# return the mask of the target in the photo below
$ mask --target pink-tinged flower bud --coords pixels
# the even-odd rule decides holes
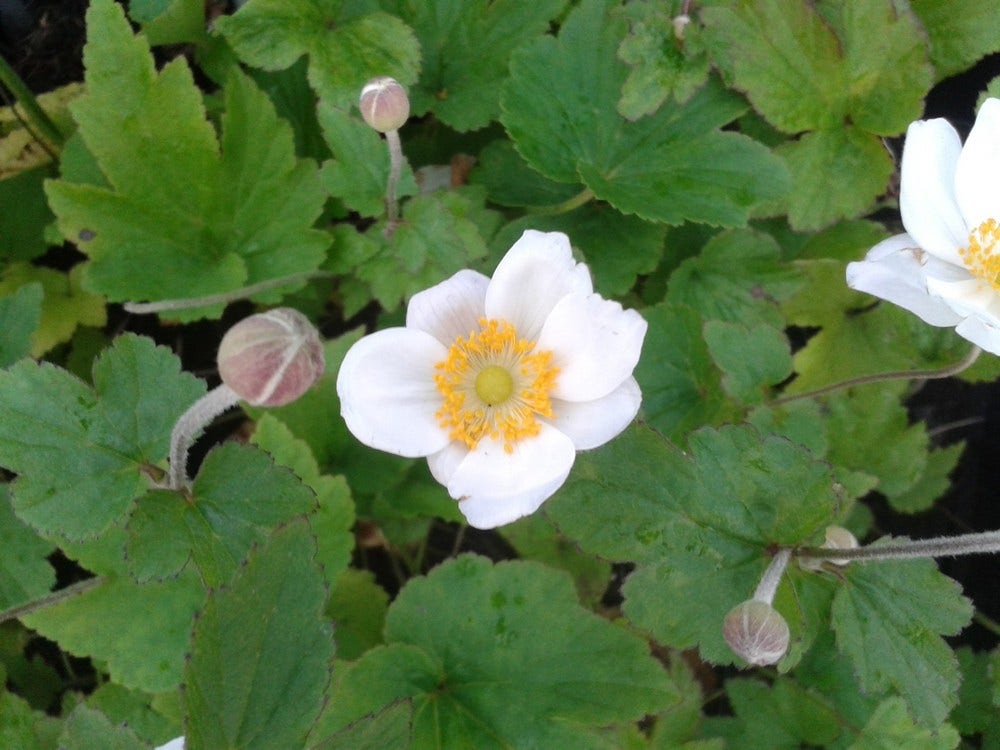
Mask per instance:
[[[758,600],[748,600],[736,606],[726,615],[723,625],[723,635],[729,647],[751,665],[760,666],[775,664],[784,656],[788,649],[790,640],[790,631],[784,618],[770,605]]]
[[[325,369],[324,350],[317,331],[305,316],[292,308],[277,308],[266,312],[250,316],[233,326],[221,340],[217,358],[219,372],[223,382],[242,399],[256,406],[281,406],[297,399],[317,381]]]
[[[359,100],[359,107],[364,120],[371,128],[384,133],[397,130],[408,120],[410,112],[410,103],[405,90],[395,79],[388,77],[381,77],[370,80],[362,89]]]

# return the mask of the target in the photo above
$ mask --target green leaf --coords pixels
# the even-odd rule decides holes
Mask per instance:
[[[46,559],[53,550],[53,545],[41,539],[28,527],[18,520],[11,508],[7,486],[0,483],[0,611],[48,594],[55,583],[55,572]]]
[[[309,446],[302,440],[294,437],[290,429],[272,414],[265,414],[258,422],[251,442],[269,453],[278,465],[288,467],[315,493],[318,506],[309,518],[311,528],[317,539],[317,560],[322,565],[328,584],[332,584],[347,567],[355,542],[352,530],[355,519],[354,506],[349,488],[343,476],[322,475]]]
[[[892,506],[896,511],[904,513],[918,513],[929,509],[950,487],[949,476],[956,466],[963,452],[966,443],[962,441],[946,447],[930,450],[927,454],[924,470],[916,482],[907,489],[893,495],[888,498]]]
[[[13,486],[14,508],[21,520],[44,532],[76,539],[100,532],[125,513],[132,499],[142,494],[151,483],[147,471],[167,456],[171,428],[183,411],[204,392],[204,383],[180,371],[180,363],[172,353],[147,339],[128,334],[120,337],[93,365],[94,389],[52,365],[24,360],[0,372],[0,464],[21,475]]]
[[[953,0],[945,5],[933,0],[910,0],[909,5],[921,22],[929,38],[930,44],[930,59],[934,66],[936,80],[947,78],[966,69],[983,56],[1000,50],[1000,19],[991,0]]]
[[[0,724],[0,747],[22,750],[52,750],[56,745],[61,725],[57,720],[38,711],[33,711],[29,704],[20,697],[4,689],[0,689],[0,715],[4,719]],[[4,669],[0,665],[0,678],[5,678]]]
[[[43,232],[45,227],[53,218],[45,197],[43,182],[50,174],[50,166],[20,172],[0,179],[0,258],[16,260],[29,260],[44,253],[46,248]]]
[[[205,9],[203,0],[129,0],[129,14],[134,21],[141,24],[143,32],[152,46],[186,43],[201,43],[207,41]]]
[[[38,282],[29,282],[20,286],[11,294],[0,297],[0,368],[6,367],[31,353],[31,340],[40,324],[44,292],[42,284]],[[0,294],[4,285],[0,282]]]
[[[114,724],[99,711],[80,703],[66,719],[59,743],[60,750],[91,750],[99,746],[103,750],[148,750],[148,745],[137,737],[127,726]]]
[[[908,750],[951,750],[959,745],[960,738],[955,728],[947,724],[929,728],[918,725],[907,711],[906,703],[900,698],[890,698],[879,705],[875,712],[854,743],[847,750],[897,750],[904,747]]]
[[[582,183],[622,212],[635,214],[647,220],[675,224],[688,220],[728,226],[744,225],[751,208],[762,201],[781,197],[788,189],[787,175],[767,149],[741,134],[718,130],[743,112],[746,106],[715,83],[704,87],[683,106],[668,102],[654,115],[630,124],[615,109],[629,69],[614,56],[625,31],[625,19],[620,15],[609,16],[610,0],[586,0],[568,16],[557,39],[543,36],[515,52],[511,59],[511,76],[501,93],[502,121],[521,154],[534,168],[557,182]]]
[[[722,386],[730,395],[748,405],[759,404],[767,398],[770,388],[787,378],[791,372],[792,364],[789,342],[782,331],[764,324],[759,324],[751,328],[744,325],[713,320],[705,323],[704,337],[712,357],[723,373]]]
[[[412,110],[417,116],[430,112],[438,119],[460,132],[482,128],[501,114],[497,95],[508,74],[508,60],[515,48],[547,31],[550,23],[560,15],[567,4],[566,0],[540,0],[530,3],[513,0],[436,0],[417,3],[400,0],[385,0],[382,5],[412,27],[418,38],[423,54],[420,79],[410,92]]]
[[[205,597],[204,587],[193,573],[187,572],[175,579],[156,583],[138,584],[126,578],[109,578],[83,593],[22,617],[24,624],[59,644],[64,651],[79,656],[87,656],[105,661],[112,680],[124,686],[154,693],[172,690],[180,685],[192,622]]]
[[[366,217],[383,217],[386,209],[385,200],[390,164],[388,149],[379,134],[356,116],[325,101],[320,101],[318,115],[324,138],[335,158],[322,166],[321,176],[324,186],[331,195],[342,200],[347,207]],[[405,159],[396,193],[400,197],[415,195],[418,191],[410,164]]]
[[[198,297],[316,268],[329,242],[328,234],[311,228],[326,200],[313,162],[296,159],[290,126],[278,119],[268,98],[246,77],[234,71],[225,88],[221,139],[206,119],[202,97],[183,58],[174,59],[157,74],[145,38],[133,36],[119,6],[109,0],[96,0],[88,12],[89,41],[85,50],[87,92],[72,108],[85,143],[96,159],[110,187],[51,180],[45,186],[61,231],[91,257],[86,276],[89,288],[114,300]],[[170,314],[185,320],[220,312],[216,307]],[[259,299],[278,300],[281,294],[272,293]]]
[[[803,746],[829,746],[840,734],[839,715],[817,695],[788,679],[779,679],[770,687],[757,680],[736,678],[726,681],[726,692],[735,713],[740,720],[738,737],[732,738],[748,747],[758,747],[773,750],[796,750]]]
[[[193,631],[190,658],[185,672],[186,746],[192,750],[213,750],[217,748],[302,748],[305,737],[320,710],[334,652],[333,632],[321,615],[326,592],[322,573],[315,561],[315,542],[304,522],[295,522],[275,532],[249,559],[226,588],[211,593]]]
[[[375,714],[358,720],[326,740],[310,746],[310,750],[384,750],[388,748],[396,748],[405,749],[411,746],[412,705],[410,701],[402,700]]]
[[[938,634],[955,635],[971,620],[972,607],[955,582],[939,573],[933,560],[914,560],[902,562],[883,561],[876,564],[847,566],[833,603],[832,623],[837,635],[837,645],[853,662],[861,688],[867,692],[897,691],[905,699],[919,723],[933,728],[943,721],[957,701],[960,674],[954,654]]]
[[[106,311],[104,301],[99,297],[88,293],[81,288],[82,265],[76,266],[67,273],[23,263],[15,263],[6,267],[0,280],[0,294],[11,294],[30,284],[41,284],[43,291],[40,319],[31,336],[31,355],[39,358],[59,344],[69,341],[79,325],[100,327],[106,324]]]
[[[370,288],[372,295],[388,310],[395,310],[405,298],[442,281],[487,254],[486,245],[476,225],[467,215],[482,208],[484,200],[483,191],[471,188],[460,191],[437,192],[414,197],[403,206],[402,221],[390,236],[386,237],[384,224],[376,224],[363,235],[347,225],[336,226],[333,270],[340,272],[351,271]]]
[[[642,312],[649,325],[640,361],[634,373],[643,393],[643,414],[652,426],[671,439],[681,441],[688,432],[700,426],[724,419],[731,411],[722,389],[720,372],[712,361],[702,334],[703,321],[697,313],[686,306],[661,303]]]
[[[650,223],[633,216],[626,216],[603,204],[589,203],[573,211],[554,216],[527,216],[511,222],[502,228],[494,238],[492,244],[505,250],[513,245],[525,229],[534,229],[542,231],[561,231],[568,235],[574,247],[578,249],[591,271],[596,288],[606,296],[623,296],[631,290],[639,276],[653,271],[663,254],[666,227]]]
[[[331,724],[342,725],[402,698],[413,698],[413,744],[420,747],[479,747],[593,748],[597,744],[591,728],[634,719],[668,705],[673,695],[662,668],[651,658],[644,641],[579,607],[569,577],[532,562],[510,562],[494,565],[481,557],[463,556],[436,567],[426,578],[410,579],[390,609],[386,626],[387,646],[375,648],[349,668],[331,702]]]
[[[330,592],[326,612],[335,624],[338,656],[345,660],[354,660],[366,651],[383,642],[382,634],[389,598],[387,593],[376,581],[372,572],[349,568],[340,573]]]
[[[120,725],[125,724],[139,736],[159,746],[182,733],[180,724],[169,719],[151,706],[157,698],[141,691],[131,690],[112,682],[105,682],[87,697],[87,705],[98,710],[113,722]]]
[[[784,159],[798,189],[789,194],[787,211],[790,224],[796,230],[820,229],[841,218],[851,218],[869,212],[877,197],[884,193],[894,168],[892,159],[880,139],[853,127],[840,126],[810,132],[777,148],[776,153]]]
[[[580,191],[580,186],[550,181],[533,168],[520,156],[512,142],[506,139],[499,139],[490,143],[479,153],[477,163],[470,175],[470,182],[486,187],[490,202],[503,206],[520,207],[543,207],[563,204],[576,196]],[[537,220],[546,218],[536,215]]]
[[[209,452],[192,485],[190,494],[154,489],[139,500],[127,526],[128,538],[126,549],[130,571],[140,581],[176,575],[190,558],[207,587],[216,587],[228,581],[254,544],[261,542],[279,525],[316,508],[315,494],[289,470],[275,465],[267,455],[258,449],[233,443],[225,443]]]
[[[355,103],[364,84],[372,77],[391,76],[405,86],[416,80],[420,57],[420,46],[412,30],[398,18],[381,12],[365,12],[361,3],[344,3],[339,0],[249,0],[233,15],[219,18],[214,25],[245,63],[268,70],[280,70],[288,67],[304,54],[309,56],[309,81],[321,98],[345,107]]]
[[[586,550],[608,559],[636,561],[640,565],[625,583],[625,613],[636,625],[653,634],[659,642],[679,649],[699,645],[704,659],[730,664],[735,658],[722,639],[721,624],[727,611],[751,595],[776,546],[793,546],[811,539],[832,520],[837,501],[831,469],[802,448],[775,436],[763,436],[748,426],[702,429],[690,435],[688,455],[680,452],[647,427],[634,426],[599,451],[581,454],[565,487],[547,505],[547,511],[562,531]]]
[[[986,732],[993,725],[1000,724],[1000,718],[992,698],[992,674],[991,654],[988,652],[974,653],[970,647],[961,647],[955,651],[962,673],[962,678],[959,696],[960,700],[950,717],[951,723],[965,735],[969,735]]]

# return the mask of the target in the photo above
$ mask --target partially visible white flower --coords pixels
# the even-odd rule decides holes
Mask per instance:
[[[847,265],[847,285],[900,305],[933,326],[954,326],[957,333],[985,350],[1000,355],[1000,141],[1000,99],[990,98],[983,104],[964,146],[955,130],[944,118],[913,122],[908,129],[901,165],[900,211],[906,233],[889,238],[871,249],[864,260]]]
[[[354,436],[371,447],[408,457],[426,457],[433,476],[445,486],[472,527],[493,528],[534,512],[567,479],[577,451],[598,447],[618,434],[635,418],[642,397],[632,372],[638,361],[647,325],[640,315],[594,293],[587,266],[574,262],[566,235],[529,230],[511,247],[491,278],[467,269],[413,297],[408,304],[405,327],[381,330],[360,340],[348,351],[337,377],[343,417]]]
[[[174,739],[167,743],[154,749],[156,750],[184,750],[184,737],[183,736]]]

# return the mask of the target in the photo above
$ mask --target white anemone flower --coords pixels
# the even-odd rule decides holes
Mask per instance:
[[[406,457],[426,457],[432,474],[458,503],[470,526],[493,529],[532,513],[566,481],[577,451],[598,447],[620,433],[635,417],[642,398],[633,374],[648,324],[640,315],[594,293],[588,267],[573,260],[569,239],[563,234],[527,230],[508,252],[491,278],[467,269],[410,298],[404,327],[388,328],[362,338],[349,349],[338,374],[337,389],[346,425],[360,441],[372,447]]]
[[[1000,170],[1000,99],[986,99],[964,146],[954,128],[944,119],[917,121],[908,127],[901,167],[900,207],[905,233],[890,238],[874,246],[863,261],[847,265],[848,286],[880,297],[911,311],[933,326],[954,326],[957,333],[984,350],[1000,355],[1000,190],[996,181]]]

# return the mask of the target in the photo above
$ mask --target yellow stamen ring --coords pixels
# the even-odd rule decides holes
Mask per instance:
[[[504,441],[504,449],[510,454],[516,441],[539,434],[540,425],[536,417],[553,417],[550,394],[555,385],[558,369],[552,365],[552,351],[535,352],[535,342],[518,338],[514,327],[504,320],[479,319],[480,330],[456,339],[444,360],[435,365],[435,384],[443,399],[442,406],[436,413],[440,426],[447,430],[451,439],[460,441],[473,450],[484,436]]]
[[[994,289],[1000,290],[1000,243],[1000,226],[995,219],[990,218],[983,222],[969,234],[968,247],[958,250],[963,261],[973,275],[988,282]]]

